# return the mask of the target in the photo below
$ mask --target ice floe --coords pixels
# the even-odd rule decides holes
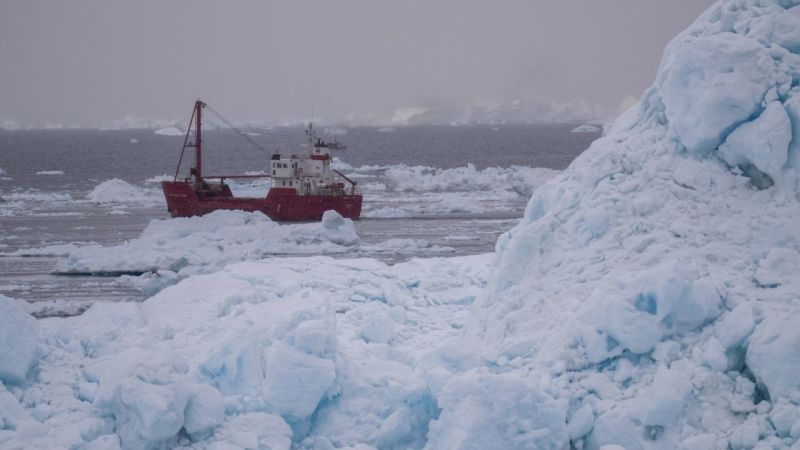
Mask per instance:
[[[104,247],[95,245],[75,247],[59,247],[54,250],[67,250],[67,258],[59,262],[56,271],[64,273],[132,273],[155,272],[162,270],[180,272],[182,276],[219,269],[230,263],[250,259],[259,259],[270,255],[289,254],[306,254],[343,252],[358,244],[359,240],[352,222],[332,211],[326,212],[321,222],[295,225],[280,225],[259,212],[227,211],[222,210],[201,217],[181,218],[151,221],[138,238],[113,247]],[[39,249],[44,253],[48,248]]]
[[[152,188],[141,188],[119,179],[115,178],[103,182],[98,185],[90,192],[86,195],[86,199],[93,203],[110,204],[135,204],[156,205],[164,203],[163,195],[160,189]]]

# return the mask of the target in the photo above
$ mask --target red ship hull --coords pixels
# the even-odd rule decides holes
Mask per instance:
[[[350,195],[298,195],[296,190],[288,188],[271,188],[265,198],[244,198],[234,197],[229,187],[225,184],[218,184],[206,189],[195,189],[194,183],[181,181],[163,181],[162,188],[167,202],[168,210],[172,217],[182,217],[201,216],[217,210],[233,210],[258,211],[277,221],[316,221],[321,220],[323,213],[328,210],[334,210],[345,218],[359,219],[362,207],[362,196],[358,194]]]

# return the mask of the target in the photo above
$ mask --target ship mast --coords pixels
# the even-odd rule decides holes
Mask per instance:
[[[205,105],[200,99],[195,102],[195,141],[193,145],[195,148],[195,161],[194,174],[196,183],[202,183],[203,180],[202,175],[202,110]]]
[[[202,109],[207,105],[198,98],[195,103],[190,121],[186,131],[180,157],[178,163],[173,181],[177,181],[178,176],[185,151],[189,147],[195,147],[195,166],[190,168],[190,176],[194,176],[195,183],[202,183],[202,135],[201,122]],[[192,131],[193,123],[195,126],[195,143],[189,143],[189,137]]]

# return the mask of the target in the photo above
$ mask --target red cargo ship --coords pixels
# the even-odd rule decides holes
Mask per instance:
[[[210,176],[203,174],[202,161],[202,113],[206,104],[199,100],[195,104],[183,145],[174,180],[161,182],[169,211],[172,217],[200,216],[218,210],[260,211],[276,221],[319,221],[326,210],[334,210],[346,218],[359,219],[362,205],[362,196],[355,182],[331,167],[329,145],[316,137],[311,123],[306,132],[308,136],[308,150],[298,154],[272,154],[267,177],[272,178],[272,186],[263,198],[235,197],[224,179],[255,178],[263,176],[242,175]],[[178,181],[178,175],[186,148],[195,148],[195,162],[187,178]],[[193,131],[195,142],[189,142]]]

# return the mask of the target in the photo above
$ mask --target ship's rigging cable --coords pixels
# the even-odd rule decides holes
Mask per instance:
[[[209,105],[205,103],[205,107],[214,115],[219,119],[224,122],[227,126],[235,131],[243,138],[249,143],[258,149],[262,152],[267,156],[271,156],[269,152],[264,148],[235,126],[228,120],[215,110]]]

